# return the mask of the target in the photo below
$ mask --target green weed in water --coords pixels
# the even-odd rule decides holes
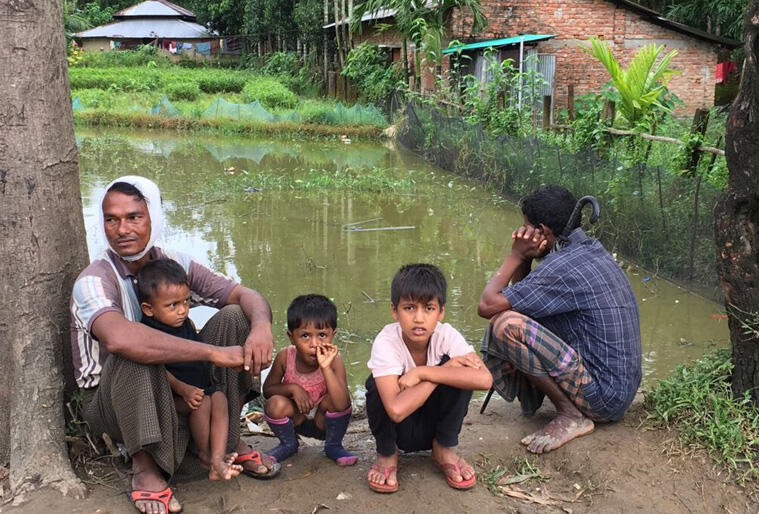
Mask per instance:
[[[672,377],[658,383],[646,397],[645,405],[648,412],[648,419],[656,425],[676,428],[683,443],[705,449],[730,471],[737,474],[738,482],[744,485],[759,479],[759,471],[754,463],[759,462],[759,412],[752,403],[748,394],[737,398],[733,396],[730,383],[733,366],[729,350],[721,349],[708,354],[691,364],[678,366]]]

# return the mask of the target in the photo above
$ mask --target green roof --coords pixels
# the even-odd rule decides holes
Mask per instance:
[[[508,38],[488,40],[464,45],[459,45],[444,49],[442,53],[447,54],[462,50],[460,51],[472,50],[482,48],[487,48],[504,46],[518,44],[522,41],[525,43],[546,40],[555,37],[555,35],[547,35],[526,34]]]

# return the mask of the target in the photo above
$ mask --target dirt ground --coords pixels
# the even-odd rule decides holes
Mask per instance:
[[[298,454],[287,461],[280,476],[270,481],[261,481],[242,476],[225,483],[212,483],[205,480],[178,482],[175,488],[186,513],[256,513],[401,512],[406,513],[491,512],[522,513],[649,512],[676,513],[754,513],[759,511],[757,491],[740,488],[716,470],[709,459],[685,455],[673,450],[671,432],[647,430],[641,424],[644,414],[640,405],[635,405],[622,422],[598,426],[594,433],[546,455],[532,457],[519,442],[522,437],[548,420],[552,410],[545,407],[532,419],[521,417],[518,406],[493,398],[484,415],[479,414],[480,404],[473,401],[461,436],[460,451],[478,469],[478,484],[470,491],[456,491],[447,486],[442,474],[432,464],[427,453],[401,456],[399,466],[400,491],[391,495],[380,495],[369,490],[364,479],[374,456],[373,442],[364,419],[353,423],[345,442],[361,458],[356,466],[340,469],[322,454],[320,446],[302,446]],[[20,506],[4,505],[0,512],[110,513],[115,514],[136,512],[123,494],[128,482],[111,467],[111,473],[103,477],[87,477],[90,489],[89,498],[80,501],[66,498],[54,491],[44,489],[34,493]],[[486,477],[499,464],[511,470],[501,478],[500,492],[507,491],[512,496],[494,494],[488,487]],[[534,479],[509,486],[503,484],[517,475],[515,460],[522,464],[521,473],[526,474],[525,460],[532,465],[531,473],[544,475],[544,482]],[[264,449],[274,446],[274,439],[255,435],[248,440]]]

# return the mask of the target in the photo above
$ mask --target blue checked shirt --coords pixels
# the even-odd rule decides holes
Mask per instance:
[[[580,228],[570,234],[568,245],[551,253],[521,281],[502,290],[514,310],[533,319],[562,339],[580,354],[595,383],[585,392],[587,400],[593,405],[601,406],[599,414],[610,420],[619,419],[632,402],[641,380],[641,343],[638,310],[635,297],[626,276],[600,242],[587,236]]]

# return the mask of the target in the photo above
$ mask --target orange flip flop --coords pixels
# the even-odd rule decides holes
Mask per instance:
[[[397,491],[399,487],[397,480],[395,485],[391,485],[387,484],[387,480],[390,474],[397,471],[397,466],[383,467],[379,467],[376,463],[371,466],[370,470],[374,470],[383,474],[385,478],[385,483],[381,484],[376,482],[372,482],[367,474],[367,479],[369,487],[372,490],[379,493],[393,493]]]
[[[468,480],[464,480],[462,475],[462,481],[455,481],[452,476],[449,475],[449,471],[455,471],[456,474],[461,475],[460,465],[464,459],[459,458],[456,464],[435,462],[436,466],[442,471],[446,479],[447,484],[451,487],[455,489],[463,490],[472,488],[476,483],[476,476],[472,475]]]
[[[169,506],[173,493],[170,487],[166,487],[164,490],[155,492],[143,490],[130,490],[126,492],[134,507],[139,511],[136,505],[136,501],[157,501],[163,504],[165,513],[170,514]]]

